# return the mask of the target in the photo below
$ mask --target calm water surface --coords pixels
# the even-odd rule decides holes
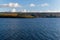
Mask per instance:
[[[0,18],[0,40],[60,40],[60,18],[29,18],[31,19],[27,18]]]

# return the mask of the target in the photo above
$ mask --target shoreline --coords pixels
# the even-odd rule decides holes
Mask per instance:
[[[16,12],[12,13],[13,12],[0,12],[0,18],[60,18],[60,13],[29,13],[25,12],[27,13]]]

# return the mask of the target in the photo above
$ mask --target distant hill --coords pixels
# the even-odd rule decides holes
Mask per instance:
[[[49,12],[51,13],[45,13],[33,12],[0,12],[0,18],[40,18],[38,17],[43,18],[56,18],[60,17],[60,13],[56,12],[56,13]]]

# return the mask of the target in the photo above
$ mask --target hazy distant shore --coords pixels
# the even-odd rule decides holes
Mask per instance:
[[[30,13],[29,11],[29,13],[25,12],[26,13],[18,12],[0,12],[0,18],[59,18],[60,17],[60,13],[55,12],[57,13],[39,13],[37,12],[33,13],[35,12]]]

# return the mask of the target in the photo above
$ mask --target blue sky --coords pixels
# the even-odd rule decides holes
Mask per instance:
[[[3,12],[3,11],[11,11],[14,7],[16,10],[21,11],[21,10],[25,10],[25,11],[37,11],[38,12],[38,11],[60,11],[60,0],[0,0],[0,5],[2,5],[0,6],[0,12]],[[12,3],[13,5],[16,5],[17,2],[17,7],[16,6],[12,6]],[[7,4],[6,6],[5,4]],[[10,6],[11,3],[11,6]],[[7,5],[9,5],[7,6]],[[13,3],[14,3],[14,4]],[[2,7],[1,7],[2,6]],[[12,6],[12,7],[11,6]],[[19,6],[19,7],[18,6]]]

